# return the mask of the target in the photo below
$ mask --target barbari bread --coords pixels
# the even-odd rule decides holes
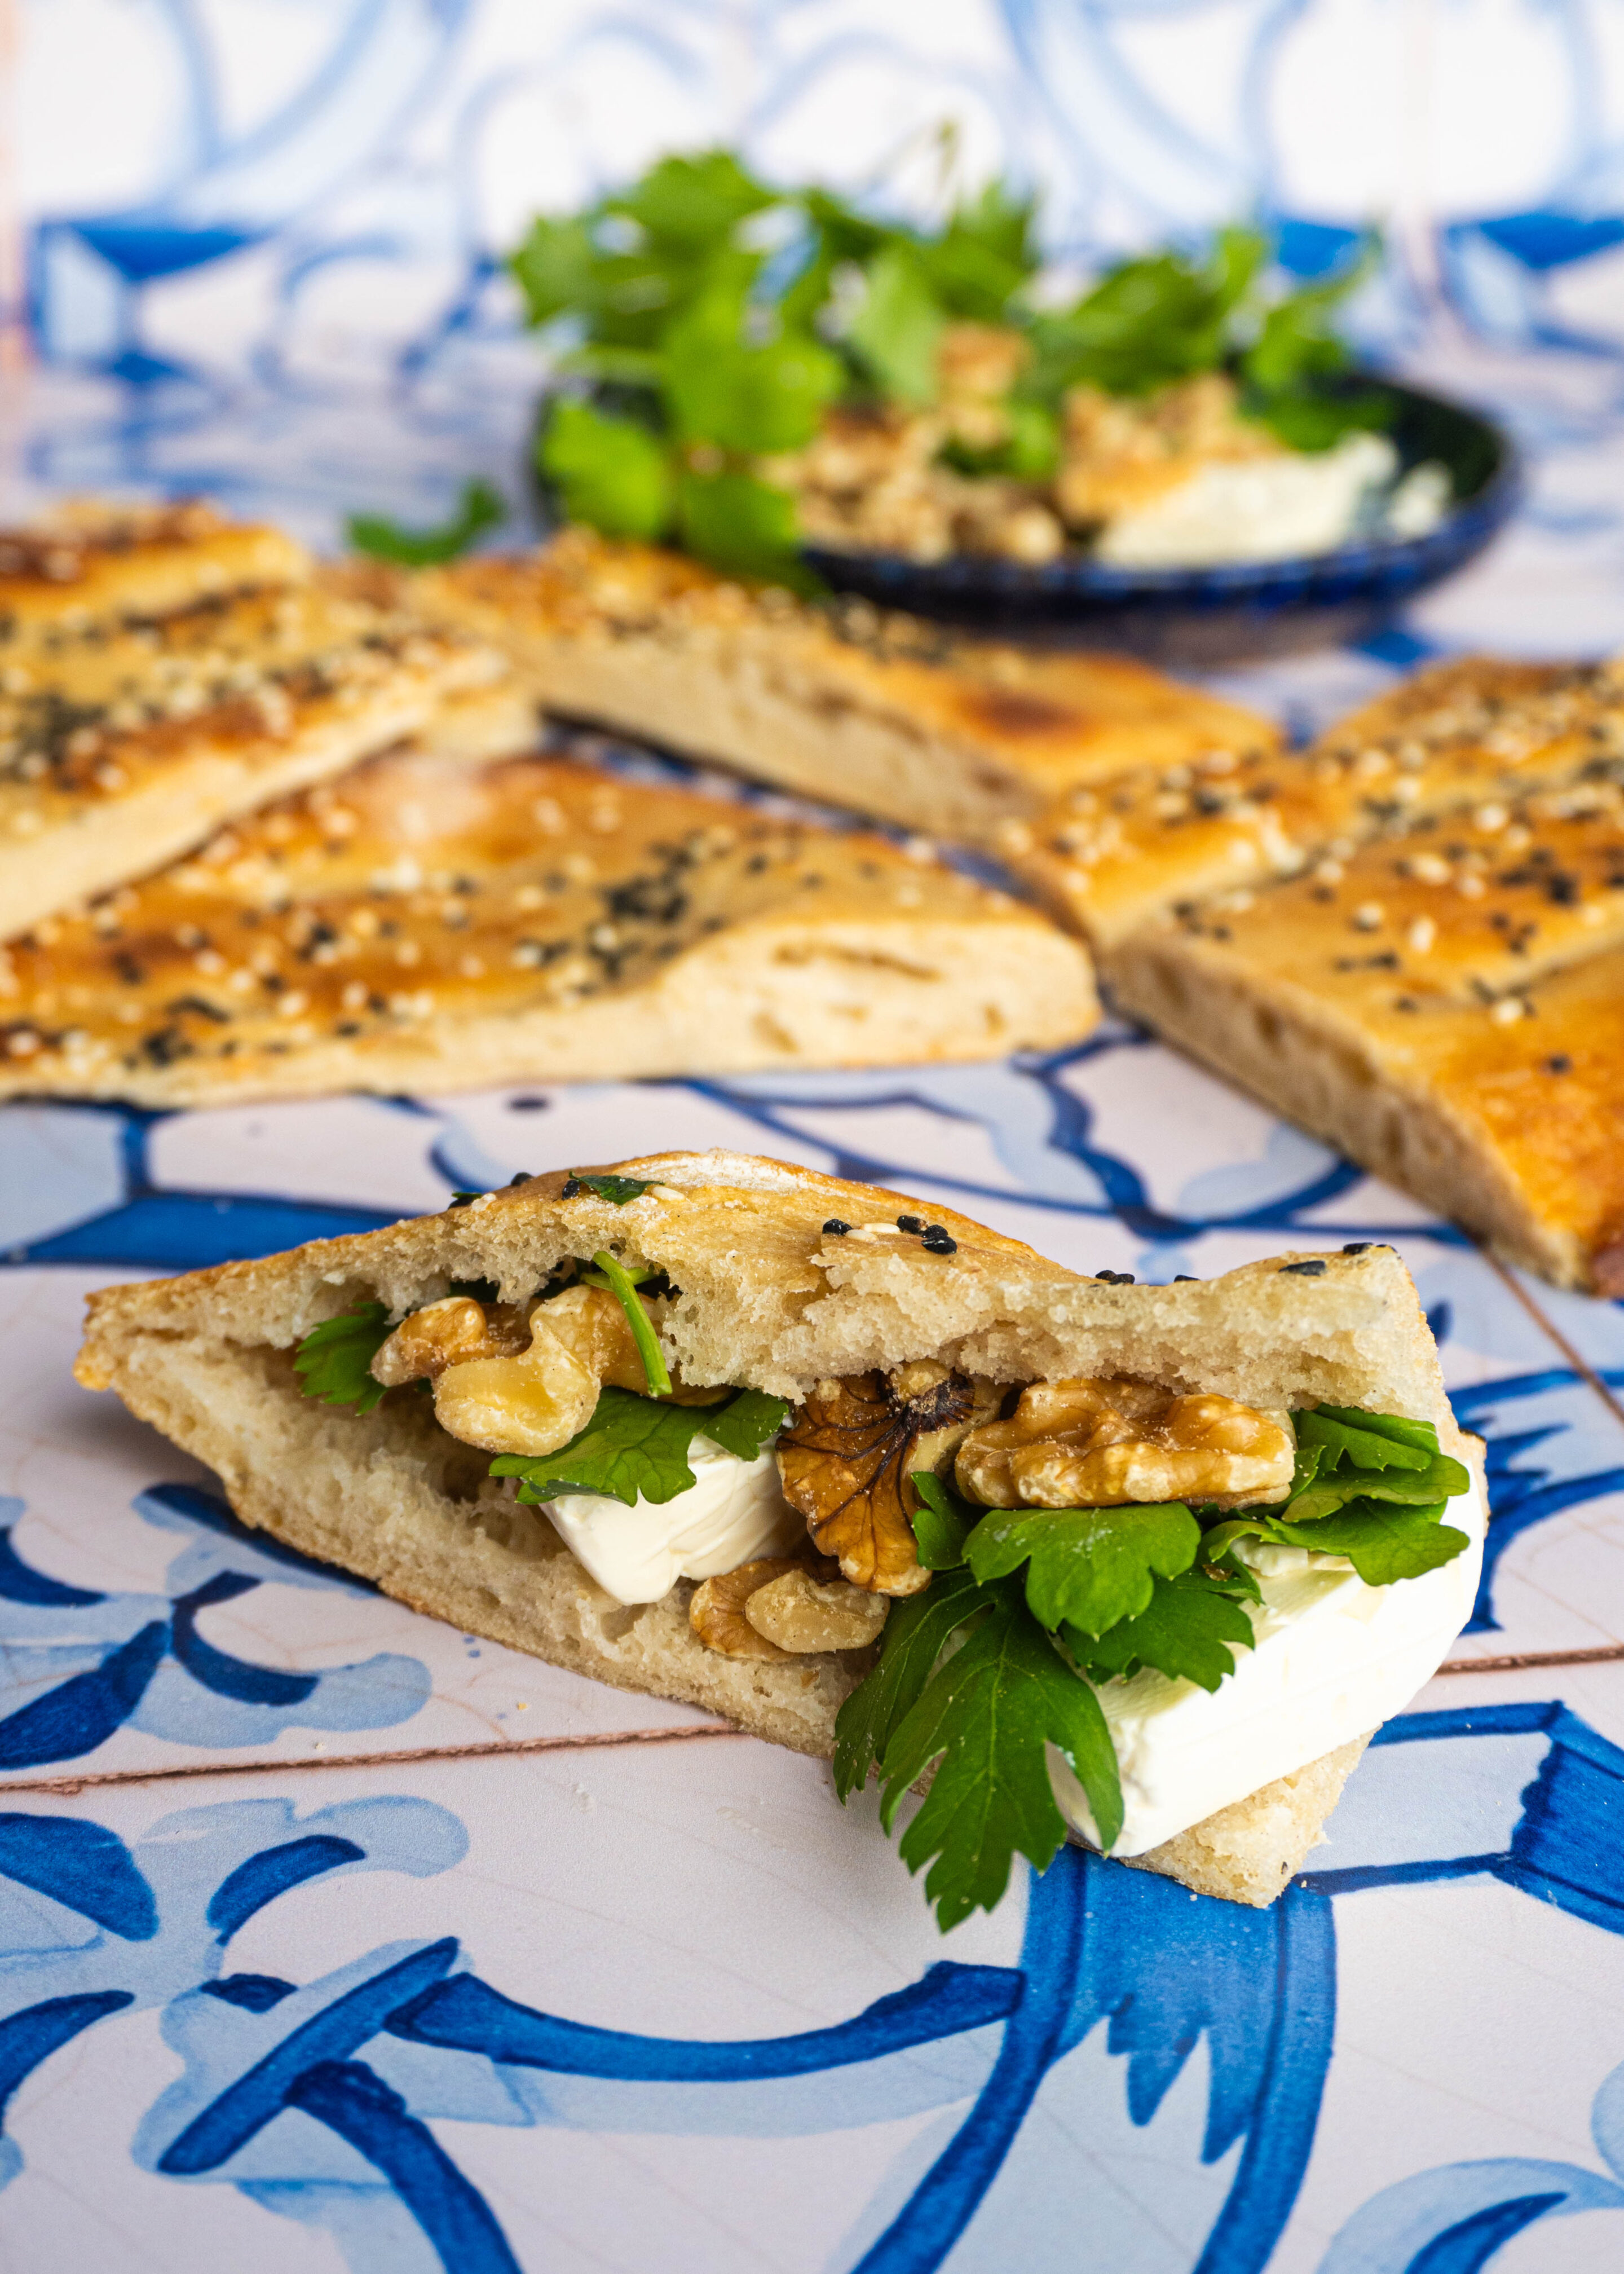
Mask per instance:
[[[538,702],[560,715],[591,721],[931,835],[993,844],[1002,825],[1037,820],[1056,796],[1137,766],[1173,766],[1212,753],[1274,746],[1279,737],[1266,720],[1122,657],[1051,654],[968,642],[936,626],[851,601],[819,606],[731,582],[680,554],[571,529],[532,557],[473,560],[411,579],[410,599],[424,612],[503,647]]]
[[[902,1843],[946,1924],[1000,1896],[1015,1851],[1043,1868],[1067,1830],[1194,1887],[1255,1904],[1276,1896],[1314,1841],[1365,1736],[1430,1675],[1470,1610],[1485,1518],[1476,1446],[1455,1428],[1417,1293],[1395,1254],[1380,1245],[1252,1264],[1207,1284],[1085,1278],[959,1215],[775,1161],[714,1152],[557,1171],[375,1233],[94,1296],[78,1371],[217,1471],[243,1519],[434,1615],[602,1680],[706,1707],[771,1740],[833,1758],[843,1794],[879,1767],[887,1820],[921,1779],[935,1779]]]
[[[1489,1242],[1504,1255],[1566,1285],[1624,1294],[1624,802],[1615,756],[1594,753],[1564,788],[1483,799],[1318,860],[1304,876],[1258,892],[1241,891],[1140,927],[1110,947],[1104,964],[1116,1001],[1184,1048]]]
[[[1034,911],[877,839],[777,819],[748,808],[527,756],[485,765],[408,749],[232,825],[191,856],[76,914],[48,919],[0,953],[0,1093],[121,1097],[159,1107],[345,1088],[446,1090],[523,1079],[603,1079],[982,1058],[1077,1041],[1098,1017],[1086,952]],[[496,691],[440,706],[436,737],[454,742],[463,713],[473,747],[501,733],[512,698]]]
[[[482,697],[506,708],[477,752],[485,756],[524,734],[528,709],[500,655],[451,628],[430,628],[396,608],[380,608],[306,572],[302,553],[273,531],[229,527],[192,508],[137,523],[88,523],[72,538],[26,531],[0,537],[0,938],[177,856],[223,820],[334,773],[406,736],[432,734],[442,707]]]

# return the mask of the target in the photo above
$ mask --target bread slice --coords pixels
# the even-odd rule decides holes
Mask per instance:
[[[469,1278],[499,1282],[505,1299],[529,1296],[556,1262],[611,1245],[627,1264],[665,1271],[677,1292],[662,1307],[663,1344],[688,1383],[744,1383],[799,1399],[822,1379],[930,1359],[1002,1381],[1122,1374],[1275,1408],[1327,1400],[1429,1419],[1451,1450],[1467,1449],[1450,1416],[1432,1342],[1407,1271],[1390,1248],[1251,1264],[1211,1283],[1139,1287],[1087,1280],[952,1211],[929,1210],[958,1246],[933,1254],[896,1222],[922,1204],[777,1161],[718,1152],[658,1154],[614,1167],[653,1187],[620,1207],[560,1170],[432,1216],[272,1257],[94,1295],[77,1371],[217,1471],[241,1517],[305,1552],[360,1573],[415,1608],[599,1679],[709,1708],[758,1736],[817,1756],[831,1751],[835,1713],[868,1663],[861,1653],[768,1661],[724,1658],[704,1648],[688,1624],[688,1584],[645,1609],[623,1608],[589,1578],[538,1509],[520,1506],[485,1473],[485,1460],[436,1427],[425,1400],[395,1397],[365,1417],[304,1398],[293,1369],[294,1345],[311,1328],[367,1298],[401,1311]],[[1139,1859],[1192,1886],[1253,1903],[1277,1894],[1317,1834],[1357,1748],[1340,1748]]]
[[[11,937],[58,909],[149,870],[194,845],[221,821],[336,772],[393,742],[430,728],[447,699],[499,686],[508,675],[502,658],[460,633],[372,606],[311,582],[208,600],[140,626],[68,625],[0,681],[0,938]],[[510,731],[526,731],[516,688],[506,695]]]
[[[0,956],[0,1093],[124,1098],[157,1107],[346,1088],[443,1090],[524,1079],[616,1079],[766,1068],[970,1059],[1073,1043],[1098,1014],[1086,952],[1034,911],[877,839],[787,823],[744,807],[527,756],[482,767],[421,751],[400,751],[232,826],[197,854],[78,914],[48,919]],[[478,741],[514,722],[500,701],[472,698],[441,711],[437,734]]]
[[[143,621],[188,607],[201,599],[297,582],[312,574],[312,559],[296,540],[273,527],[231,523],[198,501],[152,506],[86,501],[65,501],[33,523],[0,531],[0,668],[32,664],[60,638],[87,629]]]
[[[1184,1048],[1522,1263],[1565,1285],[1624,1294],[1624,791],[1606,774],[1561,791],[1483,805],[1377,841],[1256,896],[1242,893],[1129,935],[1105,960],[1116,1000]]]
[[[883,614],[863,602],[806,605],[779,589],[746,589],[676,553],[569,530],[541,553],[523,559],[475,559],[411,580],[413,604],[505,648],[538,702],[555,714],[589,720],[923,832],[990,846],[1005,822],[1035,822],[1057,795],[1138,765],[1176,766],[1213,751],[1274,747],[1277,731],[1256,716],[1125,659],[975,644],[908,616]]]
[[[1424,672],[1338,723],[1308,750],[1217,749],[1179,764],[1144,765],[1060,794],[1039,823],[1007,823],[998,835],[999,853],[1055,914],[1102,953],[1156,915],[1297,873],[1318,853],[1345,859],[1359,845],[1455,811],[1514,802],[1530,794],[1618,777],[1624,769],[1624,666],[1538,665],[1469,657]]]

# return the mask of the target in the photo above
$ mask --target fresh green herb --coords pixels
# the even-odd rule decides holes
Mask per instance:
[[[923,1694],[944,1648],[956,1630],[987,1608],[987,1597],[966,1570],[940,1571],[927,1591],[893,1602],[883,1630],[879,1659],[870,1673],[845,1702],[837,1715],[833,1763],[836,1790],[842,1803],[866,1785],[871,1771],[880,1764],[898,1728]]]
[[[866,297],[845,335],[883,397],[914,406],[927,406],[935,400],[938,388],[936,357],[948,315],[930,283],[915,248],[894,243],[877,254],[868,272]]]
[[[803,593],[816,589],[816,582],[800,564],[793,551],[798,528],[794,501],[788,493],[745,472],[698,473],[685,471],[679,479],[678,512],[683,542],[695,555],[726,573],[770,580]]]
[[[1171,1577],[1189,1569],[1201,1544],[1200,1527],[1185,1506],[1175,1503],[1079,1510],[1021,1509],[988,1511],[976,1525],[965,1546],[966,1561],[983,1585],[1026,1564],[1026,1599],[1038,1621],[1051,1631],[1070,1624],[1094,1637],[1147,1610],[1153,1598],[1153,1577]]]
[[[591,1261],[622,1307],[642,1360],[650,1395],[653,1397],[669,1397],[672,1387],[671,1377],[652,1325],[636,1293],[636,1279],[605,1249],[596,1251]]]
[[[1320,1408],[1304,1412],[1293,1418],[1298,1445],[1320,1451],[1320,1471],[1345,1467],[1366,1471],[1395,1468],[1423,1471],[1438,1450],[1434,1433],[1431,1445],[1368,1426],[1362,1416],[1358,1421],[1342,1418],[1342,1410]]]
[[[1085,1789],[1102,1845],[1109,1850],[1122,1828],[1123,1807],[1116,1755],[1100,1702],[1032,1619],[1019,1586],[1007,1584],[981,1592],[986,1608],[961,1647],[949,1656],[891,1735],[883,1752],[882,1821],[890,1831],[906,1792],[933,1763],[938,1764],[931,1788],[899,1841],[899,1853],[911,1871],[930,1864],[924,1886],[944,1932],[978,1907],[991,1909],[1003,1896],[1015,1852],[1024,1854],[1039,1871],[1049,1866],[1067,1830],[1050,1787],[1047,1747],[1054,1744]]]
[[[458,558],[483,533],[507,519],[507,506],[499,493],[488,482],[474,478],[464,485],[457,513],[439,529],[411,531],[387,518],[370,515],[352,515],[346,521],[347,540],[355,550],[405,567],[435,566]]]
[[[304,1395],[332,1404],[354,1406],[359,1413],[370,1413],[385,1394],[385,1388],[370,1374],[371,1360],[390,1334],[389,1312],[384,1303],[368,1300],[311,1330],[301,1340],[293,1362]]]
[[[1242,1604],[1261,1597],[1254,1577],[1242,1567],[1214,1571],[1199,1566],[1172,1577],[1154,1577],[1150,1604],[1140,1614],[1123,1620],[1097,1638],[1069,1625],[1062,1632],[1079,1666],[1096,1683],[1120,1675],[1130,1678],[1146,1665],[1173,1679],[1185,1678],[1213,1692],[1235,1668],[1234,1647],[1252,1647],[1254,1631]]]
[[[983,1512],[964,1500],[938,1477],[928,1472],[915,1472],[909,1478],[919,1504],[911,1519],[918,1547],[919,1562],[924,1569],[935,1572],[953,1569],[964,1563],[966,1540]]]
[[[701,1427],[704,1434],[741,1460],[753,1461],[781,1430],[791,1409],[788,1400],[752,1389],[744,1389],[720,1407],[701,1409]]]
[[[651,1190],[650,1181],[609,1174],[587,1174],[573,1171],[565,1189],[564,1197],[574,1197],[575,1190],[585,1189],[618,1207],[624,1206]]]
[[[643,425],[629,418],[605,415],[586,403],[560,396],[551,406],[537,448],[540,470],[555,484],[568,518],[589,524],[613,537],[653,542],[668,534],[675,511],[676,481],[666,445]]]
[[[1375,1587],[1417,1577],[1454,1559],[1470,1544],[1466,1534],[1440,1522],[1447,1504],[1401,1508],[1367,1498],[1352,1502],[1338,1514],[1305,1523],[1291,1522],[1259,1510],[1226,1520],[1203,1535],[1203,1555],[1222,1555],[1239,1538],[1247,1537],[1348,1557],[1359,1578]]]
[[[1291,1495],[1282,1505],[1246,1510],[1210,1528],[1203,1536],[1203,1555],[1222,1555],[1237,1538],[1249,1537],[1348,1557],[1359,1577],[1373,1586],[1417,1577],[1452,1560],[1470,1544],[1465,1533],[1441,1523],[1448,1501],[1470,1489],[1470,1474],[1462,1464],[1440,1450],[1433,1424],[1402,1417],[1322,1404],[1293,1416],[1299,1453]]]
[[[694,1487],[695,1480],[687,1457],[694,1436],[701,1434],[741,1458],[755,1458],[770,1431],[763,1406],[782,1407],[783,1400],[765,1400],[738,1412],[741,1400],[757,1398],[758,1393],[741,1391],[726,1404],[711,1407],[684,1406],[611,1386],[603,1389],[590,1419],[570,1442],[552,1454],[539,1457],[502,1456],[492,1462],[490,1474],[519,1478],[518,1499],[533,1505],[574,1492],[604,1495],[632,1506],[639,1498],[661,1505]]]

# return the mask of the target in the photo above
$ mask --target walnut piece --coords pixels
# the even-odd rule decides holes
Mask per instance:
[[[623,1309],[607,1290],[578,1285],[533,1308],[524,1327],[517,1312],[498,1343],[490,1328],[490,1316],[471,1299],[451,1299],[410,1316],[376,1355],[372,1369],[376,1378],[404,1381],[425,1374],[433,1382],[436,1418],[452,1436],[491,1452],[539,1457],[566,1445],[590,1419],[603,1385],[646,1391],[645,1371]],[[439,1311],[456,1315],[413,1338],[407,1332]]]
[[[1023,1392],[1013,1417],[973,1430],[959,1446],[955,1474],[961,1492],[984,1506],[1073,1508],[1184,1501],[1235,1508],[1280,1497],[1290,1487],[1296,1445],[1288,1416],[1264,1412],[1214,1393],[1180,1395],[1134,1382],[1076,1380],[1034,1384]]]
[[[515,1355],[529,1346],[530,1330],[523,1306],[484,1305],[471,1297],[453,1295],[426,1306],[409,1315],[374,1354],[370,1369],[375,1380],[391,1388],[419,1379],[437,1380],[448,1367],[477,1359]]]
[[[791,1655],[750,1623],[746,1615],[746,1606],[751,1594],[801,1567],[793,1559],[766,1558],[748,1562],[732,1572],[708,1578],[695,1591],[689,1604],[689,1623],[693,1630],[708,1648],[731,1657],[780,1661]]]
[[[914,1470],[938,1469],[969,1429],[997,1409],[998,1390],[929,1360],[900,1369],[889,1382],[876,1373],[820,1382],[778,1441],[778,1459],[784,1496],[806,1519],[817,1548],[837,1558],[843,1577],[857,1588],[889,1595],[909,1595],[928,1585],[929,1575],[920,1566],[910,1518],[918,1501],[909,1479]]]
[[[838,1577],[822,1585],[805,1566],[796,1565],[753,1592],[745,1601],[745,1616],[752,1629],[784,1651],[793,1654],[855,1649],[876,1641],[889,1614],[889,1597],[856,1588]]]

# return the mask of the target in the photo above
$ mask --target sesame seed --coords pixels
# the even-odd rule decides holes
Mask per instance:
[[[1418,954],[1425,954],[1430,952],[1435,943],[1438,927],[1432,918],[1420,917],[1412,922],[1406,935],[1407,945],[1410,950]]]
[[[1380,928],[1385,921],[1385,909],[1380,902],[1368,901],[1360,905],[1353,913],[1350,921],[1354,928],[1365,931],[1372,931]]]
[[[1525,1015],[1528,1006],[1521,998],[1511,996],[1500,999],[1492,1005],[1490,1015],[1493,1022],[1499,1025],[1507,1025],[1516,1022]]]

